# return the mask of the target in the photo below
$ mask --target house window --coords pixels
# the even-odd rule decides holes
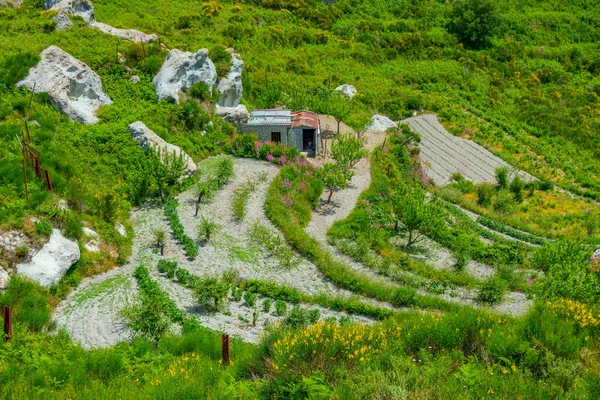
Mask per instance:
[[[271,141],[274,142],[281,142],[281,132],[272,132],[271,135]]]

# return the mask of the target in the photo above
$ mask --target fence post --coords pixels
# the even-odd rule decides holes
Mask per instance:
[[[47,181],[47,185],[50,192],[53,192],[53,187],[50,176],[49,170],[46,169],[45,172],[46,179]]]
[[[223,365],[229,365],[230,363],[230,336],[227,334],[223,334],[222,337],[222,361]]]
[[[5,341],[10,341],[12,338],[12,307],[6,306],[5,305],[3,310],[4,318],[4,331]]]

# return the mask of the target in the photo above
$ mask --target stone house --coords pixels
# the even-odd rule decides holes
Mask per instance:
[[[279,142],[289,147],[294,147],[310,156],[314,156],[319,150],[318,146],[320,137],[319,120],[317,114],[309,111],[303,111],[291,112],[290,110],[272,109],[265,110],[253,110],[247,124],[246,122],[241,130],[245,133],[251,133],[256,134],[261,141],[266,141]]]

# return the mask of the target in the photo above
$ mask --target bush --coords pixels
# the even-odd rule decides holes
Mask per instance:
[[[286,302],[281,300],[277,300],[275,304],[276,314],[278,316],[285,316],[287,312],[287,304]]]
[[[304,327],[308,324],[309,318],[308,313],[305,309],[298,305],[292,309],[292,310],[286,318],[284,322],[287,325],[296,328]]]
[[[210,92],[208,86],[203,82],[198,82],[194,84],[193,84],[188,91],[188,94],[192,97],[197,100],[202,101],[210,100]]]
[[[453,8],[450,21],[448,28],[450,32],[455,34],[462,43],[467,47],[478,49],[487,46],[498,27],[500,20],[498,11],[495,3],[491,0],[455,0],[453,4]]]
[[[165,204],[165,214],[170,224],[172,230],[175,237],[183,247],[186,254],[189,258],[193,259],[197,257],[199,249],[198,244],[185,234],[184,228],[179,219],[177,208],[178,203],[176,199],[170,197]]]
[[[232,298],[237,302],[240,302],[244,294],[244,293],[243,289],[234,287],[231,291]]]
[[[313,309],[308,311],[308,322],[309,324],[313,324],[317,323],[320,319],[321,315],[321,313],[319,309]]]
[[[399,307],[409,307],[414,305],[416,296],[416,290],[402,287],[398,287],[395,292],[392,302],[395,305]]]
[[[49,223],[45,221],[40,221],[35,223],[35,226],[37,233],[43,236],[48,237],[52,234],[52,225]]]
[[[178,269],[176,261],[162,260],[160,260],[158,264],[158,268],[159,272],[166,274],[166,275],[169,279],[173,279],[176,273],[177,268]]]
[[[477,197],[477,204],[481,206],[490,206],[492,197],[494,193],[493,186],[488,183],[483,183],[475,185]]]
[[[257,299],[257,295],[254,293],[250,292],[246,292],[244,295],[244,300],[245,300],[247,305],[252,308],[256,303]]]
[[[208,243],[214,235],[220,228],[220,225],[210,218],[202,216],[199,223],[198,228],[198,236],[199,240],[205,243]]]
[[[503,298],[506,287],[506,284],[500,279],[496,277],[492,277],[485,281],[480,288],[477,295],[477,301],[490,304],[495,304],[501,302]]]
[[[195,289],[199,305],[207,310],[208,312],[213,313],[220,311],[224,308],[230,286],[229,283],[225,282],[213,277],[208,277],[199,282]]]
[[[104,382],[107,382],[121,374],[125,369],[125,365],[122,355],[113,349],[98,349],[87,354],[85,358],[85,371],[92,376],[96,377]]]
[[[14,322],[23,325],[28,329],[35,332],[39,332],[51,323],[51,310],[48,303],[47,294],[46,290],[39,286],[34,282],[17,275],[11,278],[8,287],[0,297],[0,306],[10,306],[14,309],[13,314]]]
[[[272,300],[267,298],[263,301],[262,306],[263,312],[268,313],[270,312],[272,304]]]

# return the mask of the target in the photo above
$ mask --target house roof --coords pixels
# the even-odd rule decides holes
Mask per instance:
[[[253,110],[249,119],[245,126],[291,126],[292,122],[291,111],[289,110],[271,109],[267,109],[265,110]]]
[[[318,129],[319,125],[318,114],[308,111],[298,111],[291,114],[291,127],[294,128],[302,127],[306,127],[314,129]]]

